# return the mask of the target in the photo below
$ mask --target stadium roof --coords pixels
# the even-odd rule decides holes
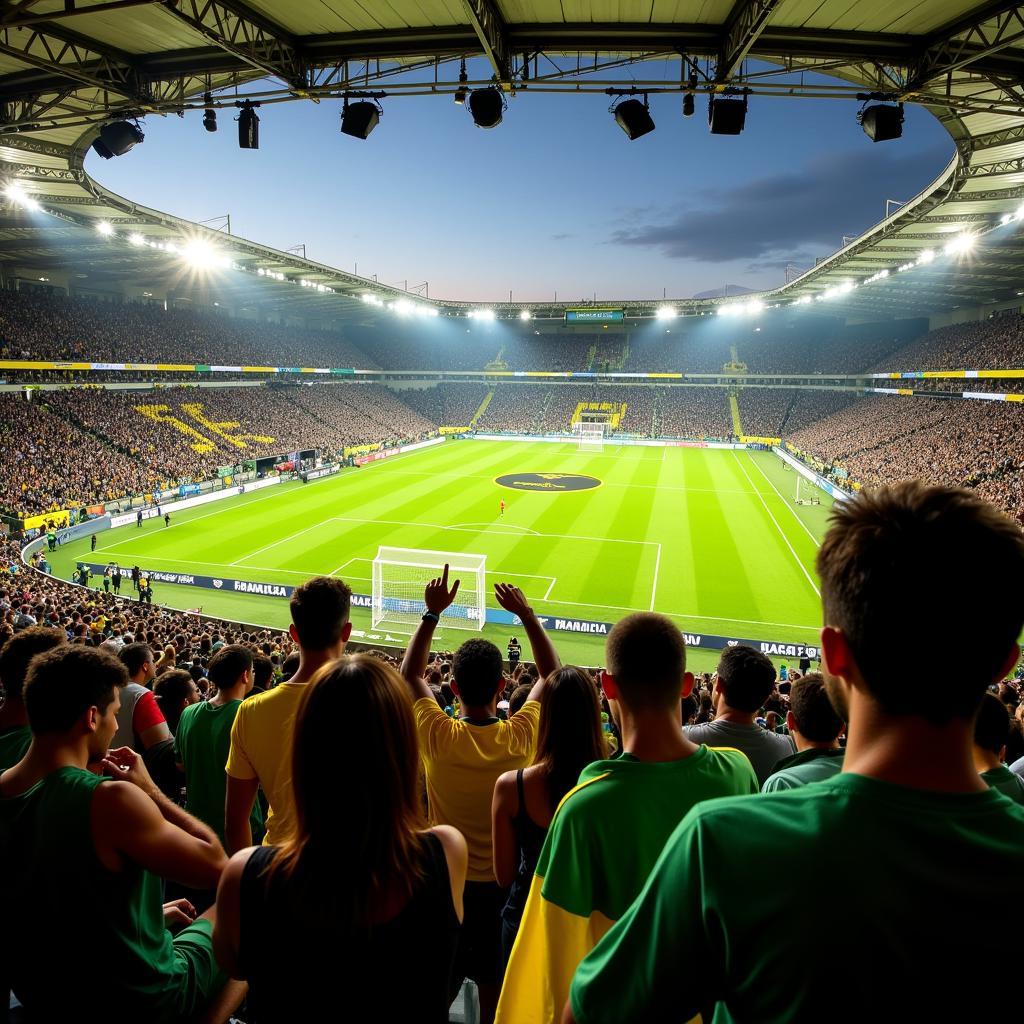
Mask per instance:
[[[812,298],[830,288],[835,313],[912,315],[1009,299],[1024,287],[1024,242],[1010,222],[1024,195],[1024,5],[949,0],[626,0],[601,4],[572,0],[392,0],[371,5],[345,0],[330,5],[314,0],[23,0],[2,5],[0,16],[0,177],[18,181],[57,221],[31,213],[12,200],[0,214],[0,262],[39,269],[88,266],[89,280],[153,281],[169,274],[166,250],[126,242],[129,233],[163,245],[206,230],[112,194],[85,174],[82,159],[105,122],[201,109],[208,91],[215,106],[232,107],[244,96],[270,103],[338,97],[352,91],[452,96],[461,58],[486,57],[492,76],[469,87],[495,84],[508,94],[543,91],[603,92],[624,86],[618,68],[650,61],[638,86],[647,91],[721,95],[725,89],[746,89],[755,94],[863,97],[924,105],[943,123],[956,145],[956,157],[934,183],[884,220],[787,286],[761,297],[767,302]],[[349,307],[366,291],[398,299],[402,292],[233,236],[225,245],[237,267],[267,275],[268,303],[322,315]],[[953,236],[991,232],[975,255],[943,259],[942,248]],[[644,314],[661,304],[611,296],[602,301]],[[709,310],[717,300],[677,300],[680,312]],[[864,289],[847,287],[887,269],[889,275]],[[102,220],[114,226],[114,241],[94,230]],[[898,275],[897,266],[917,264],[912,275]],[[463,310],[473,303],[434,303]],[[546,303],[530,307],[543,316]]]

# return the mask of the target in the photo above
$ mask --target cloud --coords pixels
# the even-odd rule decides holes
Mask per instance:
[[[911,153],[895,144],[884,153],[862,148],[817,156],[801,168],[762,177],[728,190],[710,187],[694,194],[682,209],[663,210],[658,217],[648,211],[631,225],[612,232],[611,243],[655,249],[670,258],[720,263],[745,258],[761,268],[783,265],[791,259],[808,259],[807,251],[830,252],[840,245],[842,235],[858,234],[882,218],[885,198],[909,199],[934,178],[950,157],[944,146]]]
[[[564,232],[551,235],[551,239],[554,241],[558,241],[570,239],[576,237],[574,233],[568,232]]]

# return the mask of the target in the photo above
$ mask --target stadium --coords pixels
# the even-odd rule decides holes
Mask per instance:
[[[890,880],[883,890],[915,925],[887,947],[906,984],[888,1008],[953,1020],[960,1003],[923,995],[941,926],[926,908],[938,889],[989,921],[1001,908],[985,886],[941,873],[995,848],[991,880],[1019,878],[1024,821],[1020,583],[1024,483],[1024,7],[1015,4],[625,0],[615,5],[519,0],[315,4],[309,0],[29,0],[0,6],[0,524],[6,578],[0,588],[0,848],[26,871],[0,895],[11,921],[59,915],[45,870],[102,890],[107,875],[70,865],[75,815],[31,797],[53,772],[88,763],[137,784],[161,813],[164,832],[144,844],[146,808],[115,808],[87,861],[121,874],[109,897],[148,923],[117,960],[125,980],[143,960],[150,980],[110,997],[124,1019],[275,1021],[329,1013],[430,1021],[813,1020],[838,996],[803,978],[772,992],[794,950],[718,968],[750,923],[725,904],[680,904],[722,920],[695,938],[657,901],[697,863],[699,841],[669,864],[688,822],[729,846],[787,817],[840,863],[844,849],[885,860],[863,837],[961,811],[956,801],[999,795],[990,832],[908,837],[908,865],[926,840],[941,847],[935,879]],[[370,780],[340,872],[361,891],[312,908],[332,857],[315,858],[316,751],[350,751]],[[73,1002],[85,977],[77,967],[44,975],[16,948],[46,936],[37,923],[4,947],[12,1021],[109,1018],[110,1007]],[[334,203],[289,231],[338,240],[325,262],[268,243],[329,175]],[[941,167],[895,200],[897,151],[916,132],[941,141]],[[674,227],[642,190],[668,153],[690,198]],[[854,171],[809,157],[804,179],[785,161],[835,144],[838,117],[871,156]],[[854,796],[864,781],[919,794],[903,813],[858,820]],[[837,772],[833,833],[810,805],[772,805],[775,789],[826,786]],[[617,778],[611,764],[678,768],[689,758],[717,759],[704,780]],[[346,270],[358,243],[443,287]],[[417,889],[428,851],[451,875],[456,921]],[[230,214],[203,221],[158,208],[160,196],[177,211],[224,199],[256,213],[237,234]],[[832,900],[811,849],[791,867],[809,908]],[[692,999],[671,989],[659,949],[702,966]],[[337,165],[306,132],[329,112],[348,148]],[[759,179],[727,146],[760,131],[754,151],[785,170]],[[193,756],[202,713],[231,708],[217,748]],[[733,818],[687,811],[706,797],[740,797],[756,808]],[[737,199],[735,239],[715,219],[714,178]],[[264,876],[235,861],[266,832],[262,852],[286,850]],[[432,952],[402,986],[380,964],[421,948]],[[899,971],[883,967],[850,1005],[875,1008]],[[324,950],[356,934],[368,940],[349,975]],[[235,160],[279,146],[284,164],[233,164],[200,142],[236,148]],[[266,957],[287,931],[303,936],[273,984]],[[685,275],[746,273],[747,285],[699,289]],[[602,274],[611,260],[610,284],[583,297],[576,262]],[[949,675],[996,704],[960,711]],[[400,124],[416,157],[372,149]],[[625,871],[601,888],[612,850],[634,843]],[[903,736],[907,755],[870,753],[870,736]],[[786,219],[806,221],[817,250],[789,244]],[[490,657],[502,662],[488,694],[468,681]],[[996,992],[969,1008],[975,1020],[1013,1007]],[[893,696],[874,680],[881,664],[915,693]],[[120,672],[116,734],[101,682]],[[178,906],[159,919],[138,874]],[[611,255],[584,233],[587,218],[606,221]],[[862,183],[872,223],[847,231]],[[419,133],[459,154],[442,167]],[[330,705],[332,686],[372,696]],[[63,936],[55,963],[72,962],[76,940]],[[517,124],[510,149],[482,149]],[[672,697],[655,722],[662,674]],[[577,723],[594,712],[594,747]],[[707,224],[701,253],[687,222]],[[128,934],[115,912],[102,927]]]

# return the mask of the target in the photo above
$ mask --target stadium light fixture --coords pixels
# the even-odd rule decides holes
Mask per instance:
[[[953,256],[966,254],[974,248],[977,240],[976,236],[968,232],[963,232],[952,239],[944,248],[945,254]]]
[[[260,104],[247,100],[235,104],[241,108],[239,116],[236,120],[238,124],[239,147],[243,149],[259,150],[259,125],[260,119],[255,110]]]
[[[708,115],[711,134],[728,135],[738,135],[743,131],[748,105],[748,90],[740,90],[742,96],[737,96],[728,92],[721,96],[710,98]]]
[[[12,182],[4,188],[4,194],[8,200],[24,209],[31,211],[36,211],[41,208],[39,202],[29,194],[21,183],[17,182]]]
[[[144,134],[136,123],[128,121],[116,121],[105,125],[100,129],[99,136],[93,141],[92,148],[101,158],[108,159],[126,154],[136,145],[144,142]]]
[[[378,124],[383,111],[377,99],[385,94],[379,93],[346,94],[343,103],[340,128],[341,133],[351,137],[366,140]],[[358,102],[350,103],[350,98],[356,98]]]
[[[694,92],[698,83],[698,75],[692,71],[688,79],[688,90],[684,95],[683,99],[682,112],[683,116],[688,118],[693,116],[695,111],[695,97]]]
[[[471,310],[468,314],[469,318],[485,321],[493,321],[497,318],[494,309],[479,309],[477,310]]]
[[[464,105],[468,95],[468,90],[467,86],[468,80],[465,59],[462,59],[461,64],[459,78],[459,86],[454,95],[454,102],[458,105]]]
[[[650,114],[646,93],[642,100],[634,98],[626,99],[613,106],[612,110],[616,122],[622,129],[630,141],[634,141],[654,131],[656,126]]]
[[[663,305],[657,308],[656,313],[657,320],[670,320],[676,318],[677,312],[675,308]]]
[[[203,127],[207,132],[212,133],[217,132],[217,118],[216,111],[213,107],[213,102],[211,92],[204,93],[204,101],[205,107],[203,119]]]
[[[468,97],[468,106],[474,123],[480,128],[491,129],[501,123],[506,104],[503,96],[500,90],[493,86],[471,91]]]
[[[97,230],[99,234],[105,237],[111,237],[114,233],[114,228],[108,221],[104,220],[97,223]]]
[[[520,311],[519,316],[520,320],[524,321],[528,321],[532,319],[532,313],[528,310],[525,309]]]
[[[895,105],[880,104],[860,109],[857,115],[857,119],[868,138],[877,143],[902,137],[904,117],[903,104]]]
[[[918,256],[917,262],[922,265],[930,264],[935,258],[935,252],[931,249],[926,249],[921,251]]]
[[[131,245],[138,247],[140,247],[146,244],[146,240],[144,236],[137,232],[133,232],[128,236],[128,240]]]
[[[195,269],[205,270],[228,267],[230,263],[229,259],[214,245],[202,238],[193,238],[186,242],[179,251],[173,244],[169,244],[164,248],[173,254],[179,254],[183,260]]]

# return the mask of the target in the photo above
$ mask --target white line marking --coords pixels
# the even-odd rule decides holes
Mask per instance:
[[[519,531],[526,534],[535,535],[539,535],[538,531],[513,524],[508,524],[497,522],[493,523],[477,523],[459,524],[447,527],[447,529],[456,530],[462,530],[474,532],[479,532],[476,528],[481,527],[487,529],[491,529]],[[491,479],[484,477],[477,477],[477,479]],[[417,475],[435,475],[433,474],[414,474]],[[449,474],[452,476],[458,476],[455,474]]]
[[[778,489],[753,457],[749,455],[750,460],[780,498],[814,543],[816,547],[820,547],[820,542],[800,517],[791,504]]]
[[[659,575],[660,567],[660,562],[662,550],[661,544],[659,542],[657,551],[650,605],[649,610],[654,611],[655,598]]]
[[[809,583],[816,594],[820,598],[821,592],[793,547],[788,538],[766,503],[762,494],[758,491],[758,497],[786,545]],[[733,455],[741,470],[753,487],[753,481],[743,466],[734,449]]]
[[[322,526],[326,523],[333,521],[333,519],[326,519],[278,540],[270,543],[254,551],[242,556],[228,565],[233,566],[238,566],[248,559],[279,545],[285,543]]]
[[[549,585],[547,590],[544,595],[540,600],[547,601],[549,600],[552,589],[553,590],[554,586],[557,581],[557,577],[551,577],[551,581]]]

